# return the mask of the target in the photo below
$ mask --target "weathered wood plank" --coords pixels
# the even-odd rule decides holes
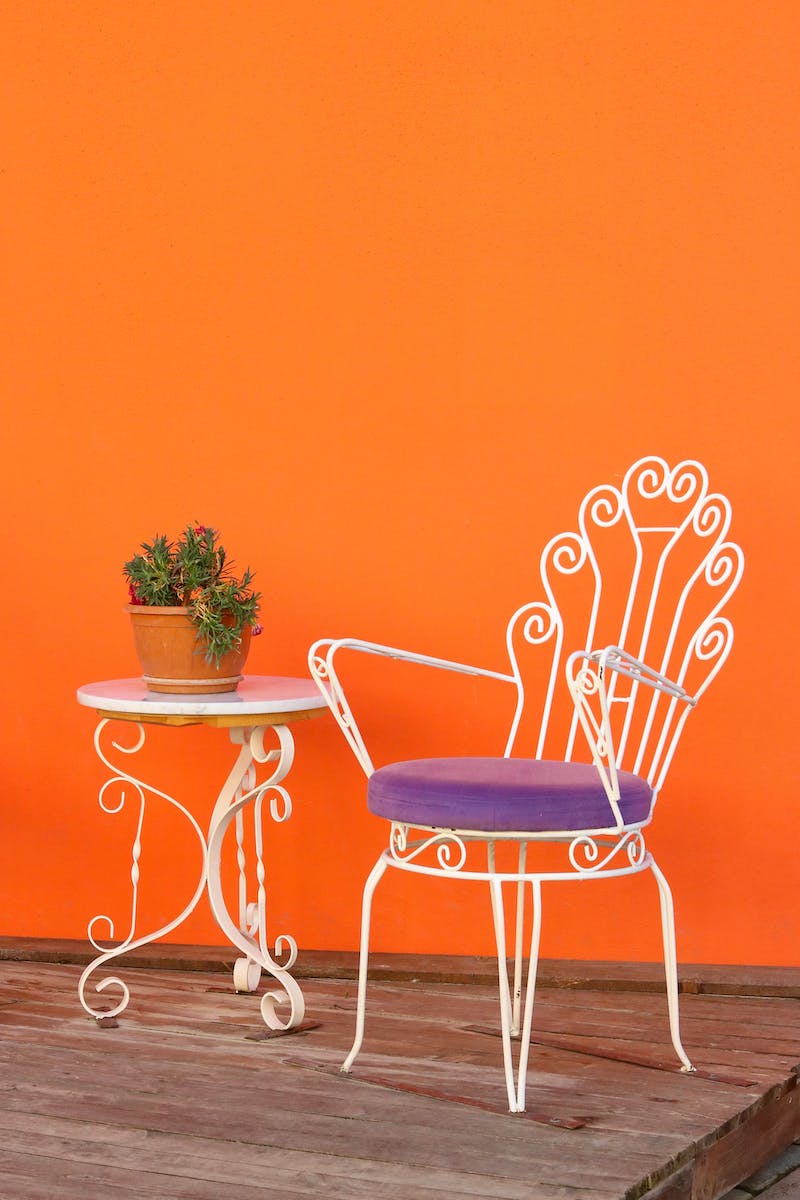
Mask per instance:
[[[581,1153],[576,1163],[575,1148],[565,1143],[562,1147],[549,1142],[548,1162],[542,1167],[535,1152],[531,1157],[530,1138],[517,1136],[526,1133],[514,1119],[494,1117],[494,1130],[479,1129],[474,1121],[435,1106],[423,1114],[429,1118],[431,1125],[429,1136],[436,1139],[442,1164],[457,1162],[478,1171],[485,1171],[489,1161],[502,1175],[558,1183],[564,1182],[563,1163],[572,1160],[574,1167],[584,1162],[583,1168],[570,1172],[570,1182],[577,1186],[592,1178],[594,1192],[602,1189],[604,1171],[599,1170],[602,1149],[595,1144],[588,1162]],[[394,1117],[388,1126],[379,1127],[378,1114],[373,1112],[366,1124],[356,1131],[351,1128],[345,1136],[357,1140],[360,1152],[385,1161],[403,1161],[410,1153],[419,1164],[431,1165],[430,1147],[418,1145],[425,1134],[411,1122],[402,1127]],[[124,1090],[115,1097],[114,1112],[122,1111],[122,1118],[127,1122],[138,1120],[151,1128],[163,1128],[165,1119],[173,1130],[176,1126],[175,1115],[168,1110],[175,1105],[172,1097],[149,1094],[127,1098]],[[210,1137],[219,1132],[219,1109],[228,1109],[231,1091],[217,1088],[217,1106],[206,1109],[202,1103],[196,1103],[193,1111],[188,1104],[180,1120],[186,1133],[200,1129]],[[272,1143],[286,1137],[275,1130],[275,1116],[267,1105],[263,1113],[239,1121],[236,1136],[263,1140],[266,1135]],[[88,1118],[102,1121],[108,1111],[108,1099],[91,1097],[81,1106]],[[297,1130],[291,1136],[298,1145],[306,1137],[340,1153],[343,1147],[332,1145],[330,1139],[320,1141],[319,1131],[306,1123],[297,1142]],[[613,1185],[601,1190],[617,1196],[625,1182],[612,1175]],[[506,1142],[516,1141],[512,1163]],[[359,1090],[351,1081],[344,1081],[344,1087]],[[128,1105],[138,1101],[138,1108],[132,1113]],[[283,1090],[280,1079],[276,1085],[279,1096]],[[380,1110],[382,1105],[373,1103],[371,1107]],[[473,1153],[472,1143],[480,1140]]]
[[[539,974],[540,985],[582,992],[664,992],[664,971],[661,962],[578,961],[542,959]],[[686,993],[800,998],[800,968],[765,966],[691,964],[679,964],[680,988]],[[491,957],[372,953],[371,974],[375,980],[418,980],[426,985],[449,980],[471,985],[496,983],[497,965]],[[125,963],[137,967],[143,965],[162,971],[231,972],[236,952],[226,945],[211,946],[158,942],[125,955]],[[0,937],[0,961],[50,963],[87,965],[96,955],[85,939],[49,939]],[[357,953],[345,951],[302,950],[295,971],[299,978],[347,980],[357,977]]]
[[[269,1145],[283,1153],[308,1149],[344,1157],[356,1146],[359,1154],[380,1162],[446,1169],[457,1163],[461,1169],[480,1174],[487,1172],[487,1147],[496,1168],[505,1179],[527,1180],[538,1165],[531,1161],[530,1146],[517,1122],[481,1113],[461,1113],[434,1101],[417,1102],[410,1112],[406,1097],[393,1095],[369,1097],[370,1114],[356,1129],[350,1120],[307,1112],[302,1120],[282,1107],[288,1072],[275,1073],[267,1087],[257,1087],[252,1077],[198,1079],[194,1076],[170,1087],[169,1071],[160,1080],[148,1079],[144,1088],[137,1079],[139,1063],[132,1064],[130,1071],[93,1082],[93,1089],[81,1097],[81,1112],[87,1121],[107,1122],[110,1104],[118,1120],[128,1125],[173,1134],[229,1137]],[[75,1096],[68,1076],[63,1085],[44,1096],[33,1091],[39,1112],[58,1115]],[[551,1144],[552,1153],[544,1167],[547,1182],[561,1183],[560,1163],[572,1154],[570,1147]],[[620,1178],[613,1155],[596,1146],[594,1157],[597,1177]],[[14,1110],[30,1108],[31,1092],[5,1102]],[[347,1079],[337,1083],[338,1094],[365,1090]],[[389,1099],[391,1112],[387,1114],[385,1101]],[[253,1096],[258,1096],[259,1106],[253,1104]],[[582,1183],[577,1175],[571,1182]]]
[[[353,1156],[332,1158],[308,1152],[278,1151],[240,1141],[196,1137],[189,1134],[179,1137],[146,1131],[60,1120],[45,1121],[26,1115],[1,1120],[0,1131],[4,1148],[17,1155],[29,1155],[83,1168],[110,1168],[131,1179],[138,1170],[162,1181],[162,1190],[171,1189],[182,1179],[252,1189],[255,1195],[346,1196],[358,1200],[380,1200],[394,1194],[399,1183],[411,1194],[432,1200],[448,1200],[455,1196],[483,1196],[500,1200],[522,1200],[530,1194],[528,1184],[492,1178],[487,1174],[474,1175],[455,1170],[439,1170],[387,1163],[367,1163]],[[554,1197],[568,1194],[559,1186],[550,1192]]]
[[[350,1200],[479,1195],[584,1200],[632,1200],[665,1189],[659,1200],[695,1200],[694,1184],[716,1188],[742,1169],[739,1180],[757,1168],[761,1113],[779,1113],[780,1094],[794,1084],[794,1003],[690,994],[682,1001],[683,1028],[714,1061],[752,1071],[758,1085],[742,1088],[597,1057],[595,1049],[670,1055],[663,996],[649,991],[543,991],[537,1015],[552,1032],[552,1045],[534,1047],[529,1083],[530,1107],[587,1119],[581,1130],[560,1129],[469,1106],[477,1099],[506,1105],[499,1040],[468,1033],[466,1024],[497,1021],[495,986],[377,983],[371,989],[366,1046],[350,1078],[337,1070],[353,1036],[353,984],[310,980],[304,986],[309,1014],[320,1025],[306,1034],[260,1042],[247,1041],[247,1033],[261,1028],[257,996],[235,996],[217,973],[186,975],[141,968],[131,980],[133,1000],[116,1029],[102,1030],[77,1005],[77,968],[6,961],[0,969],[0,1148],[25,1200],[36,1200],[49,1176],[52,1195],[92,1200],[112,1193],[202,1198],[230,1182],[246,1197],[327,1195]],[[561,1037],[585,1040],[586,1054],[558,1046]],[[783,1118],[775,1136],[789,1141],[793,1125]],[[432,1085],[437,1097],[410,1092],[423,1081]],[[138,1171],[143,1181],[137,1193],[128,1189]]]
[[[646,1200],[691,1200],[695,1165],[694,1161],[690,1161],[686,1165],[645,1193]],[[636,1197],[640,1196],[642,1192],[636,1191]]]
[[[762,1166],[779,1151],[800,1134],[800,1091],[798,1087],[798,1077],[794,1076],[789,1082],[783,1095],[763,1107],[720,1138],[708,1140],[697,1155],[692,1194],[693,1200],[715,1200],[753,1173],[753,1161],[757,1169]]]
[[[0,1176],[3,1200],[107,1200],[109,1196],[126,1198],[153,1197],[157,1200],[220,1200],[221,1191],[219,1181],[209,1182],[192,1177],[178,1178],[144,1169],[141,1163],[130,1168],[97,1163],[84,1164],[76,1161],[55,1162],[51,1156],[37,1153],[35,1147],[22,1154],[0,1149]],[[274,1188],[249,1182],[236,1184],[236,1200],[292,1200],[307,1193],[298,1193],[281,1184]]]

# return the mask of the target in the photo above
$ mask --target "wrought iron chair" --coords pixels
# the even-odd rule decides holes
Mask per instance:
[[[608,879],[651,870],[659,889],[670,1035],[683,1070],[694,1070],[680,1040],[674,911],[669,885],[645,844],[644,835],[688,714],[722,667],[732,647],[732,626],[721,611],[738,585],[744,567],[741,548],[727,539],[731,513],[727,498],[709,491],[706,469],[696,461],[685,461],[672,468],[659,457],[634,462],[619,486],[594,487],[579,506],[577,531],[554,536],[540,556],[543,598],[519,607],[507,625],[508,671],[495,671],[350,638],[319,640],[309,650],[310,669],[368,779],[368,808],[391,823],[388,843],[367,880],[363,896],[356,1036],[341,1070],[350,1072],[364,1034],[371,904],[374,891],[386,869],[489,883],[498,959],[503,1060],[510,1111],[523,1112],[540,938],[542,882]],[[394,763],[375,770],[333,660],[341,651],[356,651],[507,682],[516,691],[516,706],[502,757],[424,758]],[[507,967],[503,884],[511,886],[516,905],[512,982]],[[537,733],[534,757],[517,757],[521,728],[530,720],[531,702]],[[527,888],[533,903],[523,1007],[523,945]],[[559,846],[560,862],[530,862],[544,842]],[[535,701],[526,703],[523,673],[533,678]],[[517,852],[507,864],[505,843],[512,843]],[[520,1041],[515,1072],[512,1039]],[[545,661],[538,671],[529,670],[537,656]],[[566,700],[566,714],[559,716],[559,700]]]

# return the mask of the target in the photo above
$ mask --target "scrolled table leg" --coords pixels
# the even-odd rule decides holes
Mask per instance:
[[[266,1025],[273,1030],[288,1031],[300,1025],[304,1015],[304,1001],[301,989],[290,973],[297,956],[296,943],[290,935],[282,934],[276,940],[273,954],[268,947],[266,925],[266,870],[264,860],[262,813],[266,798],[272,820],[278,822],[288,820],[292,807],[290,795],[281,785],[293,762],[295,744],[287,726],[272,726],[279,745],[269,751],[264,748],[264,727],[231,729],[231,741],[241,746],[240,753],[215,806],[208,835],[208,889],[211,908],[220,927],[243,955],[234,966],[234,985],[237,991],[255,991],[263,971],[272,976],[282,990],[265,992],[261,1000],[261,1012]],[[230,915],[223,893],[220,875],[221,853],[225,836],[233,821],[236,828],[239,904],[239,924]],[[244,810],[252,804],[255,857],[256,899],[250,903],[247,899],[246,856],[244,846]],[[256,779],[256,764],[275,763],[273,773],[259,784]],[[289,1004],[289,1015],[283,1021],[275,1009]]]
[[[90,978],[100,967],[126,953],[149,943],[171,932],[194,910],[204,889],[207,872],[207,852],[204,834],[193,815],[174,798],[116,766],[105,753],[101,739],[110,719],[105,718],[99,722],[94,735],[94,744],[97,755],[112,775],[101,787],[98,799],[102,810],[111,815],[121,813],[126,803],[128,790],[132,791],[138,802],[138,816],[131,857],[131,906],[129,928],[125,938],[113,946],[104,946],[98,939],[96,932],[98,923],[106,923],[108,939],[115,939],[115,922],[105,914],[97,914],[88,924],[88,938],[99,954],[84,970],[78,984],[79,999],[86,1012],[97,1020],[113,1018],[125,1010],[130,998],[129,989],[122,979],[113,975],[106,976],[94,984],[94,990],[101,994],[111,987],[120,989],[121,997],[112,1008],[95,1009],[86,997],[86,987]],[[147,794],[163,799],[183,814],[197,835],[202,857],[200,877],[191,899],[178,916],[154,932],[136,938],[136,929],[143,827]],[[142,724],[136,723],[132,727],[138,731],[135,742],[130,747],[112,740],[111,747],[120,754],[133,755],[143,748],[146,733]],[[118,788],[116,803],[112,797]],[[133,723],[125,722],[126,727],[130,728]]]

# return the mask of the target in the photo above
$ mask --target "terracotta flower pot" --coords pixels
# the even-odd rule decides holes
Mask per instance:
[[[158,692],[185,694],[234,691],[243,677],[242,673],[250,645],[251,627],[245,626],[239,648],[224,655],[218,665],[205,659],[206,643],[197,639],[197,630],[190,620],[188,608],[128,605],[125,610],[130,614],[136,652],[143,670],[143,678],[149,689]]]

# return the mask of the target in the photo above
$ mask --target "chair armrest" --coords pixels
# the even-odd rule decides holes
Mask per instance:
[[[617,825],[620,830],[624,824],[619,805],[620,797],[615,749],[610,717],[610,706],[614,698],[607,685],[608,671],[621,675],[671,697],[673,705],[680,700],[693,707],[697,701],[682,686],[617,646],[608,646],[595,652],[577,651],[569,656],[566,666],[567,680],[581,727],[586,737]]]
[[[697,698],[690,695],[683,687],[619,647],[609,646],[592,654],[579,652],[570,658],[583,658],[597,663],[601,679],[606,670],[610,670],[672,696],[693,706],[697,704]]]
[[[515,683],[515,676],[463,663],[413,652],[399,648],[353,638],[319,639],[310,648],[308,658],[310,672],[321,691],[354,754],[367,775],[371,775],[375,769],[335,668],[334,657],[339,650],[351,650],[472,676],[479,676]]]

